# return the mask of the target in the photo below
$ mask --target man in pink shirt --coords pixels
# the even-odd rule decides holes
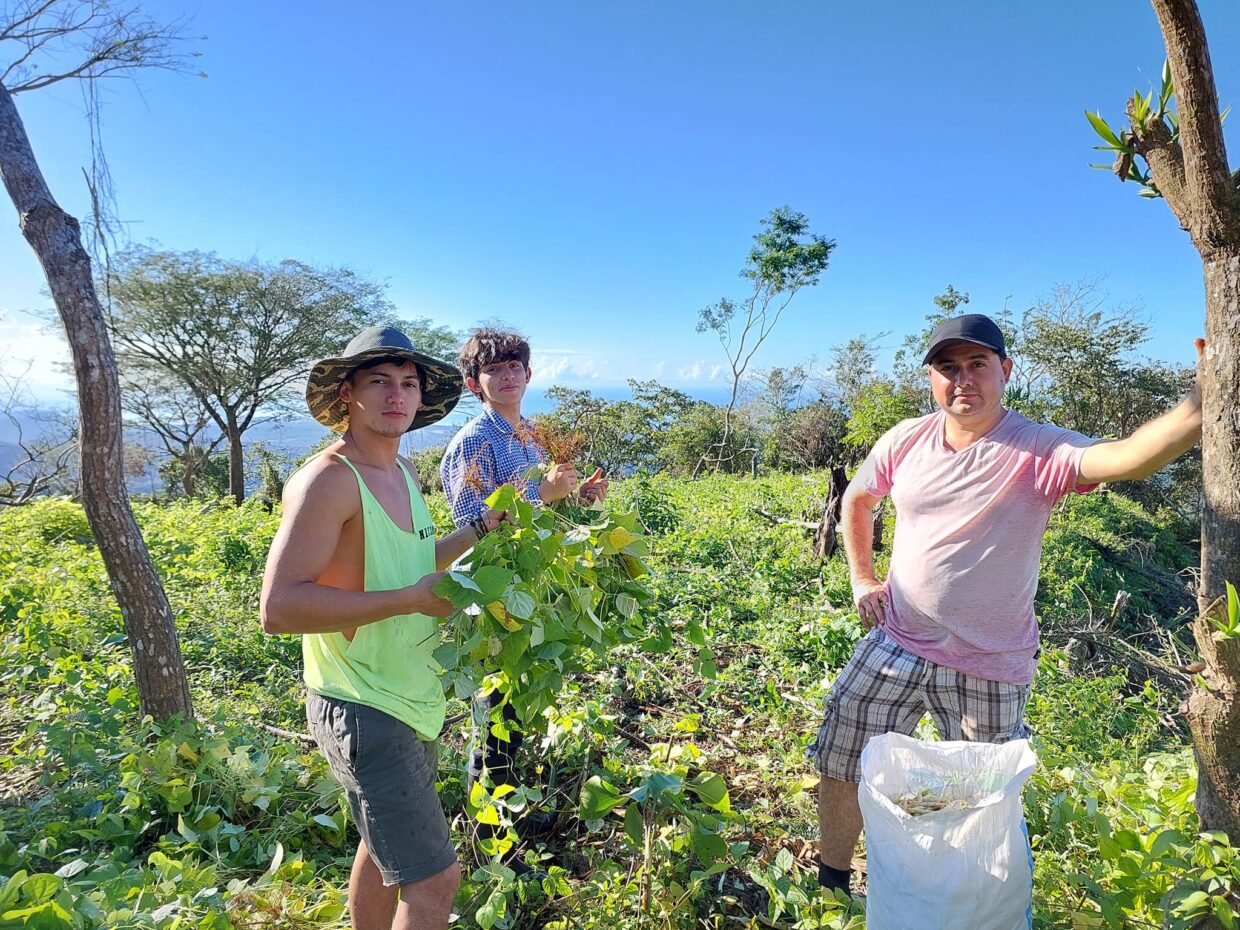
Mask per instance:
[[[1034,611],[1042,538],[1054,504],[1068,492],[1086,493],[1102,482],[1143,479],[1193,446],[1201,435],[1201,404],[1196,386],[1175,408],[1147,423],[1123,440],[1106,442],[1048,424],[1034,423],[1001,403],[1012,367],[1000,329],[985,315],[968,314],[948,319],[933,332],[924,361],[938,412],[899,423],[879,439],[849,485],[843,501],[842,524],[855,602],[862,622],[870,629],[827,697],[824,721],[810,750],[819,770],[820,881],[827,889],[849,891],[852,858],[862,824],[857,799],[860,753],[869,738],[893,730],[911,735],[924,713],[929,713],[943,739],[1001,742],[1027,735],[1022,716],[1036,665],[1038,629]],[[888,578],[880,582],[873,569],[872,511],[888,493],[896,506],[896,522]]]

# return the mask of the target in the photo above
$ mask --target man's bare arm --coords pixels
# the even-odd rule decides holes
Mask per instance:
[[[436,567],[440,570],[446,569],[475,545],[478,538],[473,529],[467,525],[436,541],[435,549]]]
[[[884,622],[887,596],[885,586],[876,577],[873,561],[873,513],[882,498],[870,494],[854,482],[848,485],[841,504],[841,522],[854,599],[861,621],[867,628]]]
[[[1171,410],[1142,425],[1127,438],[1113,442],[1102,443],[1089,447],[1082,456],[1077,482],[1079,486],[1092,485],[1107,481],[1142,480],[1180,456],[1200,440],[1202,424],[1201,398],[1198,385],[1194,384],[1192,391]],[[1204,340],[1197,339],[1196,344],[1199,363],[1204,351]]]
[[[416,612],[432,616],[447,616],[452,605],[432,594],[430,588],[441,576],[441,572],[428,575],[412,586],[389,591],[361,592],[335,588],[318,582],[336,550],[345,522],[360,510],[355,478],[342,467],[324,461],[313,463],[294,475],[285,488],[282,519],[268,556],[260,602],[260,616],[266,633],[317,633],[347,630],[394,616]]]

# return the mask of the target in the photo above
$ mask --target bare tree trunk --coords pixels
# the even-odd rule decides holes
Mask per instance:
[[[9,91],[0,83],[0,175],[20,217],[22,231],[42,265],[71,347],[80,407],[81,476],[84,508],[123,616],[134,659],[134,670],[142,713],[162,720],[177,714],[192,718],[190,696],[172,613],[131,510],[124,482],[119,391],[115,360],[92,278],[89,257],[82,245],[79,224],[56,204],[48,189]]]
[[[847,487],[848,480],[843,466],[836,466],[831,469],[831,482],[821,519],[814,535],[814,554],[822,559],[830,558],[837,546],[836,528],[841,514],[842,498]]]
[[[884,551],[884,542],[883,537],[885,512],[888,498],[882,498],[873,513],[872,524],[872,551],[876,553]]]
[[[1200,617],[1194,622],[1194,637],[1207,667],[1201,676],[1208,687],[1196,687],[1187,701],[1187,716],[1193,736],[1198,769],[1197,810],[1204,829],[1222,829],[1240,841],[1240,640],[1217,640],[1211,620],[1225,615],[1225,582],[1240,584],[1240,403],[1240,251],[1205,261],[1207,304],[1207,342],[1210,364],[1202,366],[1201,385],[1205,415],[1203,426],[1203,488],[1205,503],[1202,522],[1202,575],[1199,596]]]
[[[234,498],[237,505],[241,504],[245,497],[244,467],[243,462],[242,432],[239,427],[235,411],[229,408],[227,411],[226,430],[229,446],[230,487],[229,492]]]
[[[197,450],[191,446],[185,449],[182,459],[182,486],[187,500],[193,499],[194,493],[194,480],[197,468]]]

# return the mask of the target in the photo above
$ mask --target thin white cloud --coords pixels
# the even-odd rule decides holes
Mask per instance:
[[[587,381],[595,382],[608,379],[610,375],[608,360],[592,353],[575,350],[555,349],[536,350],[532,353],[530,365],[534,378],[541,386],[545,387],[558,381],[578,382]]]
[[[75,387],[72,371],[66,368],[70,362],[68,346],[64,336],[52,325],[20,313],[0,316],[0,371],[6,379],[19,381],[25,393],[31,395],[36,402],[58,405],[66,403],[66,393]]]
[[[712,364],[699,358],[691,364],[680,368],[678,372],[680,379],[687,381],[713,382],[721,379],[725,373],[724,365]]]

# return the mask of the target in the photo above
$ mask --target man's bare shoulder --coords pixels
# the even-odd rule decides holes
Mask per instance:
[[[352,469],[333,454],[326,452],[306,463],[289,478],[284,491],[284,504],[287,509],[291,505],[301,507],[310,506],[326,515],[341,516],[344,520],[360,509],[361,501],[357,485],[357,479]]]

